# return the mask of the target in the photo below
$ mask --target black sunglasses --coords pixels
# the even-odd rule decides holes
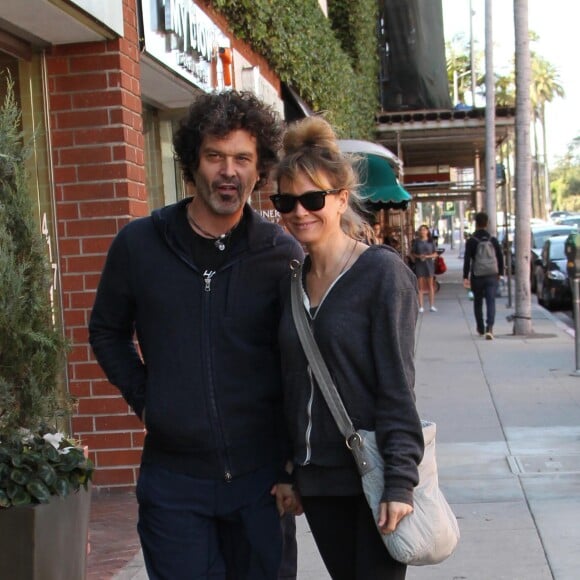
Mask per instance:
[[[289,213],[294,210],[297,202],[300,202],[304,209],[311,211],[317,211],[323,209],[325,205],[325,199],[326,195],[339,193],[343,188],[333,189],[315,191],[308,191],[301,195],[297,196],[290,194],[280,193],[269,196],[276,210],[282,214]]]

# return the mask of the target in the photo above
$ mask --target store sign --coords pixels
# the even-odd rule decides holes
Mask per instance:
[[[209,91],[220,85],[221,69],[220,59],[218,58],[219,48],[230,48],[230,41],[205,13],[191,0],[143,0],[143,17],[145,33],[145,51],[178,74],[204,90]]]

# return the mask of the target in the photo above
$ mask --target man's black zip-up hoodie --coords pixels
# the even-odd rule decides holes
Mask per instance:
[[[270,464],[282,464],[286,453],[282,411],[282,387],[277,334],[280,312],[280,283],[289,272],[288,263],[295,258],[302,259],[302,250],[293,238],[246,206],[243,217],[247,234],[231,249],[225,263],[214,272],[198,268],[176,234],[186,208],[189,199],[156,211],[149,217],[132,221],[120,231],[111,245],[98,289],[89,327],[90,342],[100,366],[140,418],[144,408],[147,432],[142,460],[197,477],[228,480]],[[136,331],[141,357],[133,345]]]

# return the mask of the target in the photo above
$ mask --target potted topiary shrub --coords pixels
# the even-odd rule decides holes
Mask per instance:
[[[79,442],[64,434],[73,402],[59,385],[66,358],[66,342],[55,322],[49,294],[49,268],[39,227],[35,221],[25,168],[27,148],[23,140],[20,111],[16,101],[11,78],[5,75],[6,95],[0,109],[0,578],[35,580],[78,580],[85,577],[88,521],[90,504],[89,485],[94,467]]]

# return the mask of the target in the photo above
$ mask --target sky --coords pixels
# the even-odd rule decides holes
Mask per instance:
[[[529,16],[528,20],[529,28],[539,36],[539,40],[531,46],[538,54],[554,65],[560,76],[559,81],[565,92],[565,98],[557,98],[546,106],[546,122],[549,165],[553,166],[557,158],[564,155],[570,142],[580,134],[580,82],[578,61],[580,56],[577,41],[580,16],[580,3],[568,0],[528,0]],[[513,0],[493,0],[492,9],[494,52],[494,68],[497,73],[505,72],[504,65],[512,61],[514,53],[514,35]],[[470,28],[469,11],[470,0],[442,0],[445,35],[447,41],[462,32],[468,40]],[[476,50],[483,50],[485,46],[485,0],[471,0],[473,12],[473,31]]]

